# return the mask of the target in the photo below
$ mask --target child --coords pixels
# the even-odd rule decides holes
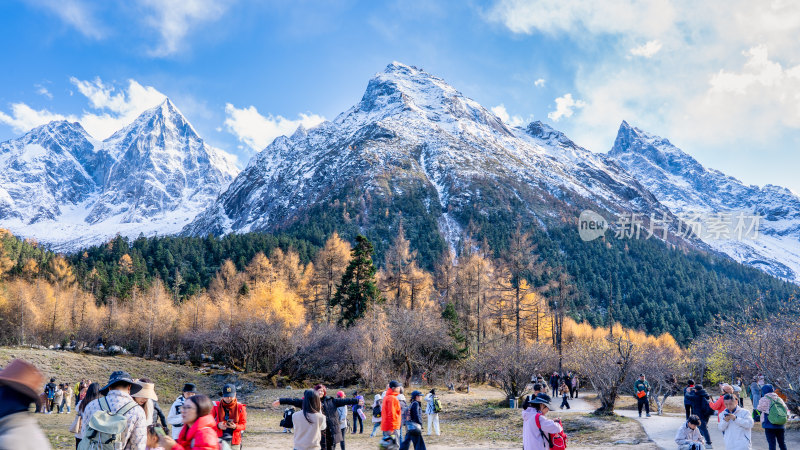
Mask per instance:
[[[559,391],[562,397],[562,402],[560,406],[561,410],[565,407],[570,410],[570,406],[568,402],[569,389],[566,384],[566,383],[562,381]]]
[[[282,425],[285,424],[288,419],[294,414],[295,410],[295,408],[290,406],[290,407],[286,408],[283,413],[283,419],[281,422]],[[287,427],[283,427],[283,433],[292,433],[292,429]]]
[[[373,430],[369,437],[375,437],[376,430],[380,429],[382,420],[381,416],[382,398],[380,394],[375,394],[374,401],[372,407],[372,416]]]

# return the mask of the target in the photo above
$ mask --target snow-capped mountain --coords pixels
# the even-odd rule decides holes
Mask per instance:
[[[785,188],[772,185],[761,187],[748,185],[717,170],[706,168],[690,156],[663,138],[649,134],[623,121],[609,155],[652,192],[660,201],[678,214],[701,214],[732,213],[736,218],[740,214],[746,218],[757,214],[764,217],[758,222],[759,231],[756,239],[740,239],[737,234],[726,236],[712,235],[704,239],[708,245],[742,263],[757,267],[777,277],[800,283],[800,196]],[[745,226],[752,225],[750,219]]]
[[[95,143],[79,124],[62,121],[55,121],[34,129],[18,139],[0,143],[0,215],[5,219],[15,219],[24,223],[52,220],[61,215],[63,208],[83,202],[95,192],[96,184],[92,172],[86,171],[89,166],[99,167],[105,164],[100,156],[95,156]]]
[[[435,233],[454,251],[465,227],[471,222],[520,221],[525,224],[574,223],[582,209],[589,208],[613,214],[631,211],[675,218],[650,192],[605,155],[595,154],[574,144],[561,133],[537,121],[524,128],[510,128],[487,109],[463,95],[443,80],[415,67],[394,62],[370,80],[361,101],[339,116],[310,130],[299,128],[291,137],[280,137],[256,155],[212,206],[198,216],[185,230],[186,234],[197,235],[280,230],[321,216],[344,227],[388,229],[399,215],[415,223],[406,226],[419,236]],[[415,219],[422,215],[435,218],[429,221]]]
[[[128,236],[177,233],[198,213],[212,203],[238,173],[232,156],[205,143],[168,98],[161,104],[144,112],[133,122],[101,143],[91,138],[79,124],[64,121],[52,122],[34,129],[23,136],[0,144],[0,225],[20,236],[34,238],[57,249],[73,250],[89,244],[100,243],[119,233]]]

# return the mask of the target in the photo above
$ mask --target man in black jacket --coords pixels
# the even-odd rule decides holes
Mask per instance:
[[[560,378],[557,372],[554,372],[551,376],[549,380],[550,387],[552,391],[552,393],[551,397],[556,397],[558,393],[558,389],[560,385]]]
[[[314,388],[320,398],[322,406],[322,412],[326,417],[326,429],[322,435],[321,448],[325,450],[333,450],[336,445],[343,441],[342,436],[337,408],[348,405],[363,405],[363,401],[355,398],[334,398],[327,395],[327,390],[324,385],[318,384]],[[302,408],[303,399],[295,398],[281,398],[272,404],[273,406],[286,405],[291,405],[297,408]]]
[[[707,447],[710,447],[712,443],[710,437],[707,427],[710,416],[714,413],[709,404],[710,396],[700,383],[694,386],[694,390],[688,393],[687,398],[690,404],[692,413],[696,415],[700,418],[701,423],[698,428],[706,441]]]

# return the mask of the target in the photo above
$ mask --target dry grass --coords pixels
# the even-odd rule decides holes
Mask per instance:
[[[49,377],[53,376],[60,382],[74,382],[85,377],[101,382],[106,381],[112,370],[126,370],[135,377],[147,377],[155,380],[157,392],[165,409],[169,407],[184,382],[195,382],[201,392],[211,393],[218,392],[222,384],[233,377],[238,377],[241,388],[240,397],[248,406],[248,428],[245,439],[246,447],[268,449],[291,448],[293,436],[282,433],[279,424],[283,408],[273,408],[269,406],[277,397],[302,397],[302,389],[276,389],[264,378],[258,375],[237,375],[226,372],[205,374],[190,366],[183,366],[125,356],[107,357],[77,353],[23,348],[0,348],[0,365],[4,365],[14,357],[23,358],[35,364]],[[512,410],[498,406],[504,397],[503,393],[490,387],[477,386],[469,394],[438,391],[444,408],[440,416],[442,436],[425,436],[426,445],[432,449],[450,450],[467,448],[482,449],[511,449],[520,447],[522,424],[520,410]],[[643,449],[651,448],[639,424],[635,421],[618,417],[600,418],[581,413],[555,412],[550,416],[561,416],[570,438],[570,448],[581,449],[609,448],[617,440],[638,441],[643,443],[634,446],[614,445],[618,449],[632,448]],[[74,438],[67,430],[75,415],[71,414],[36,415],[42,427],[56,449],[74,448]],[[375,449],[379,438],[368,438],[372,426],[369,416],[365,422],[365,433],[345,437],[349,450]],[[375,391],[360,390],[369,403]],[[349,395],[354,388],[330,388],[331,392],[342,389]]]

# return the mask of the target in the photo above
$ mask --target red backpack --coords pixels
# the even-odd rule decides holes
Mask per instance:
[[[561,425],[562,425],[562,429],[559,433],[553,434],[545,434],[541,428],[539,417],[542,414],[536,414],[535,418],[535,422],[537,427],[542,435],[546,440],[549,444],[549,448],[553,450],[565,450],[567,447],[567,436],[563,430],[563,424],[559,420],[555,421]]]

